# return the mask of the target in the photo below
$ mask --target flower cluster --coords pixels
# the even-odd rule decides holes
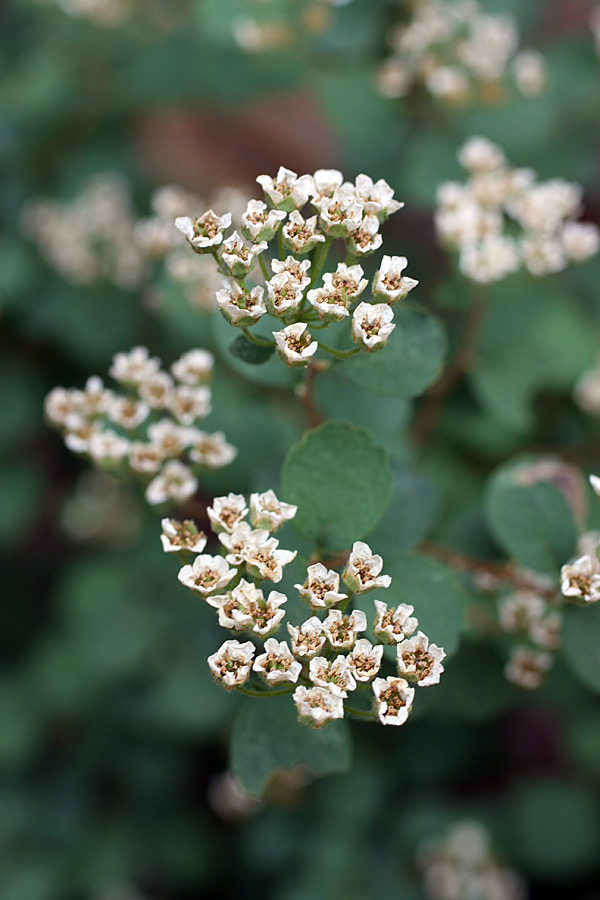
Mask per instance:
[[[491,851],[489,835],[482,825],[473,821],[462,821],[454,824],[444,839],[429,839],[421,844],[418,851],[418,861],[423,872],[425,894],[432,900],[466,900],[471,897],[480,900],[524,900],[527,894],[526,887],[520,876],[512,870],[499,864]]]
[[[341,359],[360,351],[381,350],[394,328],[393,304],[403,299],[418,282],[402,274],[407,264],[406,257],[384,256],[373,280],[371,295],[367,301],[362,298],[368,284],[359,261],[382,246],[381,223],[404,205],[394,199],[393,190],[383,179],[375,183],[367,175],[359,175],[354,183],[345,182],[339,170],[319,170],[312,175],[301,175],[281,167],[275,178],[265,175],[257,177],[266,199],[249,201],[241,218],[241,236],[236,229],[228,235],[232,222],[232,214],[218,215],[212,209],[195,219],[183,215],[175,223],[196,253],[211,256],[224,279],[215,300],[228,323],[241,329],[250,341],[275,349],[287,366],[306,367],[319,349]],[[349,320],[354,349],[338,350],[312,337],[311,331]],[[272,341],[255,336],[248,330],[264,316],[271,316],[277,325]],[[346,260],[322,275],[332,241],[338,240],[345,246]],[[304,216],[302,211],[308,203],[313,208]]]
[[[248,53],[262,53],[302,45],[308,37],[324,32],[330,24],[330,7],[345,6],[353,0],[306,0],[299,10],[299,15],[276,15],[269,9],[257,10],[255,15],[237,15],[232,22],[232,35],[242,50]]]
[[[190,211],[201,213],[207,202],[201,197],[177,186],[168,185],[156,189],[151,198],[151,215],[140,219],[135,223],[133,235],[135,244],[149,262],[163,262],[168,275],[182,286],[187,299],[192,306],[204,311],[212,311],[216,308],[215,295],[220,286],[222,277],[216,269],[212,258],[204,255],[193,255],[188,252],[187,243],[180,231],[174,226],[175,219]],[[232,220],[238,224],[249,200],[245,192],[237,188],[228,187],[217,190],[210,198],[211,208],[232,210]]]
[[[66,446],[74,452],[88,455],[96,465],[118,475],[136,476],[147,483],[145,498],[152,505],[174,502],[183,503],[196,492],[198,485],[196,474],[201,468],[216,469],[229,464],[238,452],[226,440],[222,432],[208,433],[197,428],[197,423],[206,417],[211,409],[210,381],[214,358],[206,350],[196,349],[188,352],[170,366],[170,373],[162,369],[159,358],[150,357],[146,347],[137,347],[126,353],[116,353],[109,373],[121,386],[121,391],[110,390],[97,375],[89,378],[84,390],[54,388],[46,398],[45,409],[48,420],[63,433]]]
[[[115,173],[102,173],[89,178],[78,195],[72,201],[62,203],[45,198],[34,199],[25,206],[22,215],[22,227],[27,236],[35,242],[45,260],[66,280],[78,285],[86,285],[106,281],[124,290],[134,290],[142,284],[146,271],[146,264],[143,256],[132,239],[135,218],[129,187],[122,177]]]
[[[542,276],[563,270],[569,263],[585,261],[600,249],[600,233],[594,224],[575,221],[581,206],[582,188],[575,184],[557,178],[540,183],[531,169],[515,169],[510,167],[501,148],[483,137],[473,137],[466,142],[458,153],[460,164],[470,173],[466,183],[446,182],[438,190],[438,204],[436,212],[436,227],[441,240],[459,253],[459,267],[468,279],[482,283],[499,281],[523,267],[535,276]]]
[[[179,581],[204,598],[217,611],[219,625],[235,635],[242,631],[249,638],[244,642],[230,638],[207,660],[213,676],[227,690],[241,688],[244,692],[253,672],[267,689],[273,686],[290,686],[282,691],[292,693],[300,722],[318,728],[332,720],[342,718],[348,694],[364,688],[372,692],[374,710],[356,710],[346,704],[346,711],[372,719],[375,713],[382,724],[402,725],[409,716],[416,688],[439,683],[445,651],[431,642],[418,626],[413,607],[404,603],[392,608],[376,599],[371,641],[362,635],[367,631],[367,616],[360,608],[351,609],[352,596],[390,587],[391,577],[382,574],[383,560],[363,542],[355,542],[342,574],[318,562],[308,566],[305,581],[294,586],[312,615],[298,626],[287,623],[289,642],[274,637],[284,620],[287,595],[277,590],[265,590],[265,582],[280,583],[284,569],[296,556],[296,551],[282,550],[272,533],[296,515],[297,507],[281,502],[271,490],[251,495],[248,505],[243,495],[232,494],[216,498],[208,511],[211,526],[222,546],[221,556],[204,554],[207,538],[193,523],[164,519],[161,540],[165,552],[196,556],[179,570]],[[397,674],[381,677],[385,645],[393,647]]]
[[[411,20],[395,27],[390,36],[392,53],[378,70],[378,88],[387,97],[403,97],[419,85],[432,96],[446,103],[461,104],[474,100],[492,104],[505,92],[507,80],[511,77],[519,91],[527,96],[538,95],[546,84],[546,66],[542,56],[536,49],[518,50],[519,36],[516,22],[511,15],[486,13],[477,0],[415,0]]]
[[[531,586],[517,589],[501,597],[498,604],[498,621],[503,632],[517,639],[518,643],[511,645],[509,659],[504,670],[506,678],[513,683],[525,689],[532,690],[540,686],[546,673],[555,661],[551,651],[556,651],[561,645],[562,614],[556,605],[556,599],[549,600],[551,585],[544,580],[531,577]],[[536,590],[536,580],[539,586],[543,590]]]

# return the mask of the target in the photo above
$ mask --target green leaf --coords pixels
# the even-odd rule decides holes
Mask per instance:
[[[231,354],[246,363],[256,365],[264,363],[270,358],[274,351],[274,346],[270,347],[263,347],[258,345],[247,339],[244,335],[240,335],[230,344],[229,349]]]
[[[431,527],[438,510],[438,494],[433,482],[419,473],[412,471],[406,466],[393,464],[394,486],[391,500],[383,516],[370,536],[370,540],[377,553],[385,558],[416,545],[423,539]]]
[[[243,705],[234,723],[231,736],[230,753],[231,769],[246,791],[253,795],[261,795],[270,775],[276,770],[302,764],[307,766],[317,775],[348,771],[351,765],[352,751],[349,725],[344,721],[332,722],[318,731],[298,724],[294,702],[291,696],[249,699]]]
[[[391,495],[393,480],[386,453],[374,444],[368,432],[352,425],[340,423],[327,423],[318,428],[307,432],[288,454],[282,471],[282,493],[286,501],[298,505],[299,509],[293,524],[301,534],[327,544],[330,548],[339,549],[349,547],[353,542],[362,538],[375,526],[383,513]]]
[[[597,850],[600,839],[600,818],[596,796],[584,789],[557,781],[545,780],[530,784],[523,785],[513,798],[509,810],[510,831],[515,857],[530,873],[543,878],[565,878],[593,867],[597,860]]]
[[[562,645],[562,653],[568,665],[586,686],[596,692],[600,692],[600,603],[588,608],[578,608],[572,607],[565,609],[563,618]]]
[[[411,397],[421,394],[440,374],[446,350],[446,338],[440,323],[428,314],[406,307],[401,307],[396,310],[394,319],[396,326],[385,348],[375,354],[361,354],[340,365],[340,375],[365,389],[384,396]]]
[[[523,467],[532,463],[533,459],[520,457],[499,468],[492,477],[488,485],[484,502],[487,520],[493,535],[507,553],[523,566],[542,572],[555,573],[574,553],[578,530],[569,505],[560,491],[550,483],[542,481],[527,485],[520,476]]]

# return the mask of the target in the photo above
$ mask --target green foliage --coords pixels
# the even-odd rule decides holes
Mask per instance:
[[[596,605],[588,609],[571,608],[565,611],[563,629],[563,647],[562,651],[565,659],[572,670],[585,685],[595,692],[600,692],[600,607]]]
[[[279,769],[305,764],[316,776],[347,771],[351,767],[352,753],[348,722],[335,722],[320,730],[305,728],[298,723],[295,707],[290,696],[266,699],[249,699],[241,708],[234,723],[231,739],[231,769],[246,791],[252,795],[262,794],[270,776]]]
[[[299,443],[292,448],[286,459],[282,472],[282,493],[285,500],[300,507],[293,523],[299,532],[333,549],[343,549],[366,536],[376,524],[383,513],[390,497],[393,483],[392,474],[384,451],[375,445],[367,432],[352,425],[337,423],[328,423],[307,432]]]

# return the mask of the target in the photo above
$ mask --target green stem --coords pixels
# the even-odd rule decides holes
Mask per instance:
[[[283,230],[281,226],[278,230],[277,235],[278,245],[279,257],[281,261],[285,261],[285,249],[283,241]]]
[[[330,234],[315,255],[312,262],[311,271],[311,281],[308,287],[307,292],[314,286],[322,270],[330,248],[333,239]]]
[[[236,689],[239,692],[247,696],[262,698],[272,696],[276,696],[293,693],[295,689],[294,687],[276,690],[255,690],[238,685]]]
[[[270,278],[263,255],[264,254],[259,254],[259,264],[266,281],[269,281]]]
[[[345,360],[350,358],[360,352],[360,348],[354,348],[350,350],[346,351],[338,350],[331,348],[319,341],[318,344],[319,348],[330,354],[336,358],[341,360]]]
[[[374,714],[372,711],[368,711],[358,710],[348,706],[347,704],[344,704],[345,713],[346,712],[352,715],[362,718],[374,719]]]
[[[356,255],[349,252],[345,260],[345,265],[349,267],[355,265],[357,260]]]
[[[245,337],[251,342],[258,346],[271,348],[275,346],[274,342],[260,338],[256,337],[249,331],[248,327],[242,327],[241,330]]]

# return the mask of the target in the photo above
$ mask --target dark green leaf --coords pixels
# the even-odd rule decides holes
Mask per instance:
[[[274,346],[268,347],[263,347],[256,344],[247,339],[244,335],[240,335],[230,344],[229,349],[232,355],[246,363],[256,365],[264,363],[270,358],[274,351]]]

